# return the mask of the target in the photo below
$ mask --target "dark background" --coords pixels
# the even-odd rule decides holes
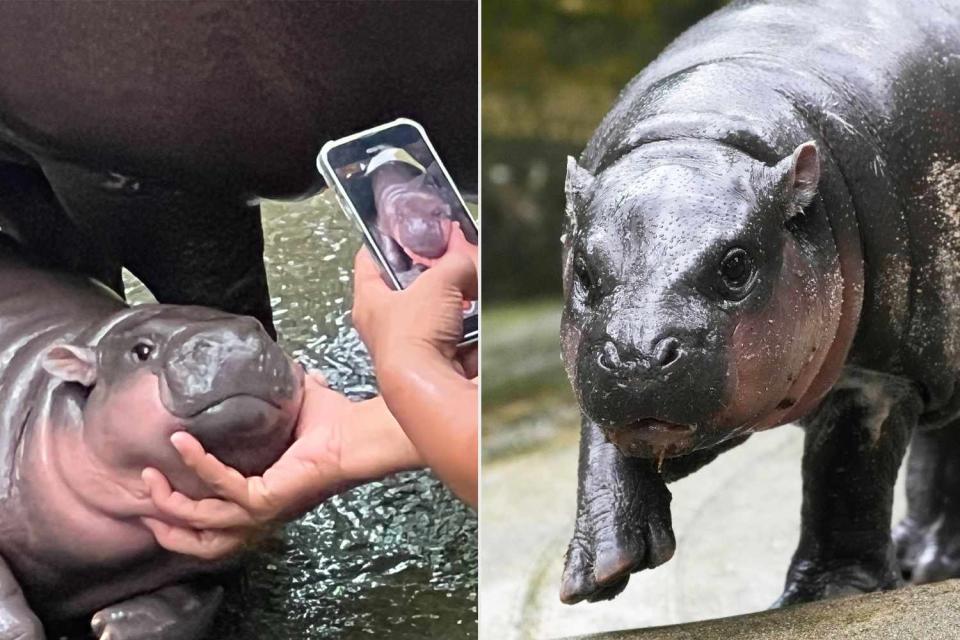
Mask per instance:
[[[484,229],[483,252],[483,293],[486,306],[530,298],[560,296],[560,231],[563,209],[563,186],[567,154],[577,156],[623,86],[687,27],[726,3],[720,0],[565,0],[547,1],[483,0],[482,5],[482,172]]]

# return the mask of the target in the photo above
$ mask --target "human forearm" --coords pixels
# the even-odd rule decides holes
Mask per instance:
[[[424,461],[455,494],[474,508],[477,504],[478,426],[477,386],[459,375],[446,360],[427,354],[408,354],[398,353],[377,363],[377,373],[383,399],[391,412],[422,456]]]
[[[342,426],[340,464],[344,479],[348,482],[357,484],[378,479],[395,472],[424,467],[424,459],[388,408],[381,396],[355,403],[355,414],[350,423]]]

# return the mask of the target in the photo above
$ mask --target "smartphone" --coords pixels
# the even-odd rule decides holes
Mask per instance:
[[[462,197],[436,153],[421,125],[409,119],[400,119],[324,144],[317,158],[317,166],[346,214],[360,226],[366,243],[387,281],[396,289],[404,289],[449,251],[477,252],[479,233]],[[463,344],[475,342],[478,337],[479,301],[464,301]]]

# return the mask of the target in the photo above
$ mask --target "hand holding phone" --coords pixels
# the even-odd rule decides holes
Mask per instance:
[[[463,200],[419,124],[407,119],[401,119],[324,145],[317,159],[318,167],[346,213],[360,225],[365,241],[387,282],[396,289],[405,289],[450,251],[466,251],[476,261],[478,230]],[[462,344],[476,341],[478,333],[478,301],[464,303]]]

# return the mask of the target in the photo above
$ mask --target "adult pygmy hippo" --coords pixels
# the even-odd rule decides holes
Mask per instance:
[[[390,161],[379,165],[369,173],[376,211],[376,230],[379,236],[379,246],[402,282],[406,286],[421,272],[446,253],[453,228],[453,222],[457,221],[468,240],[475,244],[477,240],[472,222],[454,194],[441,189],[438,185],[447,182],[434,164],[428,169],[401,161]]]
[[[33,253],[94,276],[120,292],[120,266],[139,277],[161,303],[201,304],[256,317],[274,334],[263,262],[259,198],[297,198],[317,192],[324,185],[314,166],[322,143],[403,116],[422,122],[461,188],[475,189],[477,144],[477,10],[475,1],[359,3],[345,1],[281,3],[257,1],[139,2],[120,0],[75,5],[49,1],[0,3],[0,226],[17,236]]]
[[[923,0],[817,1],[802,3],[774,0],[734,3],[691,28],[627,86],[578,161],[569,160],[564,270],[563,356],[583,414],[577,521],[566,560],[561,597],[566,602],[612,598],[624,588],[630,573],[666,562],[674,552],[667,486],[758,431],[798,420],[804,427],[802,531],[779,604],[897,587],[905,576],[918,583],[960,575],[960,429],[960,5]],[[898,467],[912,436],[908,478],[909,514],[890,537],[891,501]]]
[[[196,639],[204,634],[222,595],[214,574],[225,566],[163,551],[139,517],[158,516],[139,476],[145,466],[159,467],[183,492],[203,497],[205,488],[183,464],[168,437],[179,429],[192,433],[217,456],[249,474],[262,473],[290,443],[303,394],[302,369],[291,362],[256,320],[199,307],[146,305],[128,309],[115,294],[85,278],[38,268],[25,262],[0,235],[0,572],[0,639],[33,640],[44,637],[40,622],[49,629],[94,612],[93,628],[99,639]]]

